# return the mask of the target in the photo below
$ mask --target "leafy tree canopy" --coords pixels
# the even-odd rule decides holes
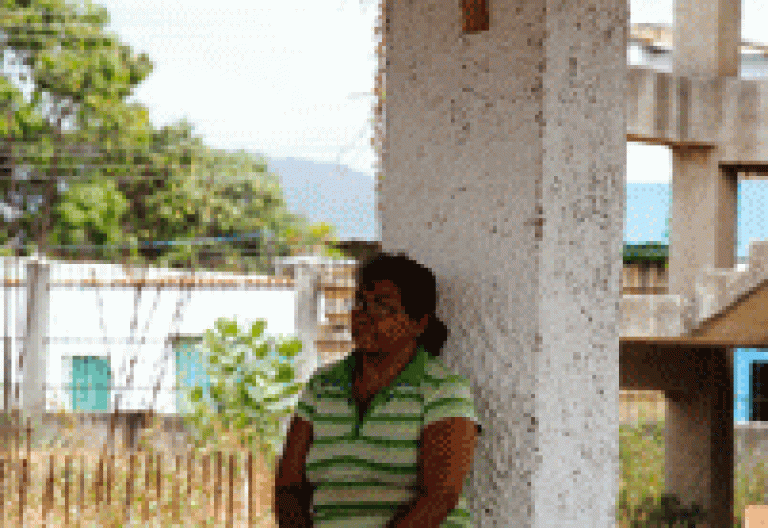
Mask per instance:
[[[135,264],[228,269],[267,270],[269,257],[291,255],[318,246],[324,254],[340,254],[327,248],[322,242],[332,240],[334,229],[324,224],[311,225],[304,219],[287,211],[277,177],[269,173],[265,161],[245,152],[229,153],[206,147],[186,120],[154,130],[145,106],[124,101],[154,68],[147,54],[137,54],[104,29],[109,22],[108,10],[87,2],[75,6],[63,0],[0,0],[0,26],[3,55],[12,54],[30,73],[19,78],[33,80],[30,100],[5,75],[0,82],[0,134],[6,139],[0,190],[4,203],[15,207],[21,212],[16,224],[4,222],[0,243],[6,243],[21,229],[31,247],[52,247],[60,258],[129,259]],[[10,176],[13,168],[29,168],[25,175],[19,169],[16,182]],[[222,241],[221,236],[239,240]]]

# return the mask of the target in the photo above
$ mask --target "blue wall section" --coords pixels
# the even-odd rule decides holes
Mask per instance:
[[[190,413],[192,409],[190,400],[188,398],[188,391],[191,387],[198,386],[202,386],[206,395],[210,385],[210,380],[203,363],[200,348],[200,344],[194,340],[175,342],[176,378],[177,389],[176,398],[177,412],[185,414]]]
[[[751,403],[749,399],[750,391],[750,375],[753,362],[757,360],[768,362],[768,351],[761,349],[736,349],[734,353],[734,385],[735,401],[734,414],[735,422],[744,422],[751,419]]]

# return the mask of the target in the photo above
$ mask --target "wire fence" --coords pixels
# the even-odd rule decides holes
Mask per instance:
[[[88,395],[100,401],[110,400],[109,406],[97,410],[105,411],[119,402],[122,408],[136,407],[155,408],[160,397],[171,403],[181,391],[172,366],[178,361],[179,343],[200,339],[202,331],[211,327],[216,316],[226,316],[235,302],[247,303],[242,294],[251,291],[293,293],[295,286],[292,278],[204,271],[193,273],[187,271],[152,268],[134,268],[117,264],[46,261],[50,272],[41,282],[37,298],[32,298],[28,261],[7,257],[2,259],[4,283],[6,333],[5,350],[12,358],[13,379],[6,379],[13,392],[10,408],[21,405],[19,394],[20,381],[42,364],[46,369],[42,390],[60,389],[71,398],[58,398],[58,403],[71,410],[76,409],[71,395],[80,389],[68,386],[77,360],[90,358],[92,364],[102,362],[101,370],[108,371],[110,390],[91,390]],[[52,326],[38,325],[30,329],[30,315],[41,310],[49,316]],[[211,320],[202,326],[184,322],[189,305],[197,306],[196,317]],[[284,320],[293,315],[293,300],[290,296],[282,298]],[[215,302],[199,297],[206,292],[217,295]],[[86,368],[82,376],[103,376],[104,372],[91,372]],[[30,339],[39,343],[38,350],[30,349]],[[137,395],[142,395],[143,402],[127,401]],[[47,363],[34,363],[45,354]],[[193,334],[183,334],[184,324]],[[172,412],[173,406],[166,404],[166,412]],[[36,301],[38,310],[32,308]]]
[[[28,417],[25,428],[15,412],[10,423],[0,426],[3,441],[0,447],[0,522],[5,526],[67,526],[74,522],[79,526],[109,526],[115,519],[129,524],[155,522],[158,526],[178,525],[183,517],[186,525],[210,526],[211,520],[215,526],[270,526],[274,523],[271,514],[273,498],[272,481],[273,468],[260,453],[251,451],[214,449],[207,451],[190,450],[174,454],[150,451],[81,450],[62,451],[57,449],[49,452],[31,449],[33,431]],[[167,463],[163,462],[166,455],[172,460]]]

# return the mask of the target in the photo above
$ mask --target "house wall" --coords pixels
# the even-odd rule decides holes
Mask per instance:
[[[137,288],[87,287],[63,287],[60,283],[67,279],[80,281],[92,277],[99,281],[108,282],[127,277],[117,266],[52,263],[51,267],[50,310],[48,352],[46,375],[47,410],[71,409],[70,392],[63,387],[71,380],[71,357],[76,356],[111,357],[112,382],[117,388],[111,396],[112,406],[119,394],[121,410],[154,408],[158,413],[176,413],[176,396],[174,389],[176,370],[174,352],[165,340],[174,335],[199,335],[212,327],[218,317],[236,318],[242,328],[256,320],[266,320],[265,336],[294,336],[296,291],[292,287],[270,285],[245,289],[212,288],[183,291],[177,288],[144,288],[138,296]],[[26,326],[26,289],[23,285],[6,289],[11,299],[9,326],[14,339],[12,380],[17,384],[23,383],[24,374],[20,375],[18,358]],[[125,389],[131,369],[130,358],[135,355],[138,359],[133,368],[132,385],[134,390]],[[161,383],[156,405],[152,405],[152,386],[159,378]],[[26,269],[11,271],[22,283],[26,280]],[[4,303],[0,312],[4,317]]]

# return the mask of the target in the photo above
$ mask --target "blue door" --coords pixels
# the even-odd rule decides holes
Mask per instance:
[[[186,414],[191,412],[191,402],[188,397],[189,392],[193,386],[202,386],[206,394],[210,386],[210,382],[209,377],[204,367],[202,352],[199,340],[186,340],[177,342],[174,346],[175,351],[176,371],[176,384],[177,388],[176,395],[177,412]]]
[[[109,357],[81,356],[73,356],[72,361],[72,403],[74,411],[109,411],[111,385],[111,371]]]
[[[750,391],[749,400],[751,403],[751,413],[750,420],[755,421],[768,421],[768,363],[759,361],[752,362],[750,381]]]

